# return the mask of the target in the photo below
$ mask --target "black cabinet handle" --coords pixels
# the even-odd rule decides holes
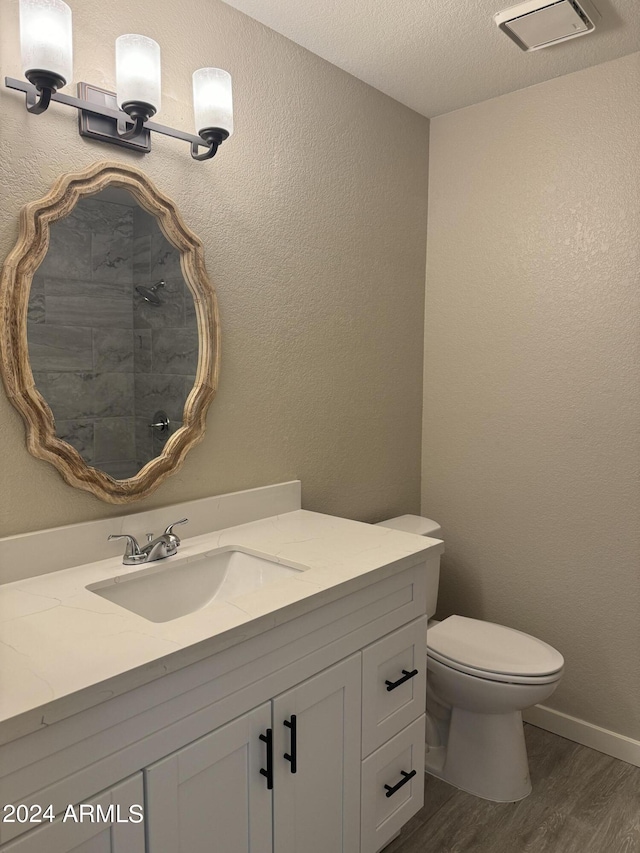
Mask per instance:
[[[284,758],[290,762],[290,772],[294,775],[297,771],[297,719],[296,715],[292,714],[289,720],[284,720],[283,725],[291,730],[291,749],[290,753],[284,753]]]
[[[389,692],[416,676],[418,673],[417,669],[410,671],[403,669],[402,671],[403,675],[400,679],[394,682],[388,680],[384,681],[387,686],[387,691]]]
[[[267,790],[273,790],[273,730],[269,727],[264,734],[260,734],[259,739],[266,744],[266,757],[267,769],[261,768],[260,773],[267,778]]]
[[[384,787],[386,790],[386,797],[389,798],[395,793],[403,786],[412,778],[417,774],[415,769],[410,772],[400,771],[403,777],[401,781],[394,786],[390,786],[385,784]]]

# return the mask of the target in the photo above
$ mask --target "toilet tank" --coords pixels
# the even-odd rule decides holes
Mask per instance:
[[[420,516],[408,514],[382,521],[377,523],[377,525],[423,536],[441,539],[441,527],[436,521]]]
[[[441,526],[433,520],[420,516],[408,514],[379,522],[376,525],[418,535],[437,539],[441,539]],[[437,572],[431,573],[427,588],[427,615],[430,619],[435,615],[439,585],[439,568]],[[437,558],[439,567],[440,558],[438,554]]]

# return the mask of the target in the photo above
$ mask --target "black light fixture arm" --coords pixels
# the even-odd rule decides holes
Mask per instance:
[[[124,140],[133,139],[138,136],[144,128],[146,123],[155,113],[156,109],[149,104],[141,102],[127,102],[122,105],[122,109],[133,122],[133,126],[129,130],[125,130],[119,121],[117,131],[119,137]]]
[[[228,131],[220,128],[211,128],[200,131],[200,143],[192,143],[191,148],[191,155],[194,160],[202,161],[213,158],[217,152],[219,146],[229,135]],[[208,144],[208,149],[203,153],[198,155],[198,145]]]
[[[34,91],[27,94],[26,105],[28,112],[35,114],[41,114],[47,110],[54,94],[57,90],[65,85],[66,81],[63,77],[57,76],[45,71],[34,69],[26,72],[25,75],[32,85]]]
[[[47,87],[42,89],[37,90],[37,95],[34,95],[28,92],[26,99],[26,107],[28,112],[38,115],[46,111],[50,104],[53,93],[52,89]]]
[[[140,113],[134,111],[130,114],[124,111],[57,92],[55,86],[46,86],[42,84],[34,85],[25,81],[5,76],[5,87],[25,93],[27,110],[32,113],[39,114],[45,111],[51,102],[55,102],[72,107],[81,112],[105,117],[114,120],[118,126],[114,130],[113,139],[104,137],[103,141],[110,142],[125,139],[132,139],[145,130],[185,141],[190,143],[192,158],[198,160],[205,160],[213,157],[222,141],[228,137],[228,133],[221,129],[213,129],[213,134],[198,136],[191,134],[144,119],[144,109]],[[197,154],[199,147],[208,148],[203,154]],[[62,80],[60,86],[65,85]]]
[[[133,126],[127,130],[122,130],[122,124],[118,122],[118,135],[121,139],[126,140],[133,139],[140,135],[144,127],[144,119],[141,117],[137,117],[134,121]]]

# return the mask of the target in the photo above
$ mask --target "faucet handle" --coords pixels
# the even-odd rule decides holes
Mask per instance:
[[[167,527],[164,532],[164,535],[170,538],[170,540],[174,543],[176,547],[180,544],[180,538],[173,532],[172,527],[183,524],[188,523],[188,518],[184,518],[175,522],[174,522]]]
[[[127,543],[124,556],[129,558],[141,556],[141,551],[138,542],[134,536],[127,534],[110,534],[107,540],[120,539],[124,538],[128,540]]]

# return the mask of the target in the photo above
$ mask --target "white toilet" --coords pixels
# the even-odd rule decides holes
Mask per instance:
[[[460,616],[452,616],[440,622],[429,621],[427,635],[427,734],[426,771],[469,793],[497,802],[512,802],[526,797],[531,790],[521,711],[548,698],[555,690],[562,676],[564,661],[562,655],[551,646],[529,635],[508,627]],[[406,515],[379,523],[383,526],[433,538],[440,538],[441,529],[436,522],[418,516]]]

